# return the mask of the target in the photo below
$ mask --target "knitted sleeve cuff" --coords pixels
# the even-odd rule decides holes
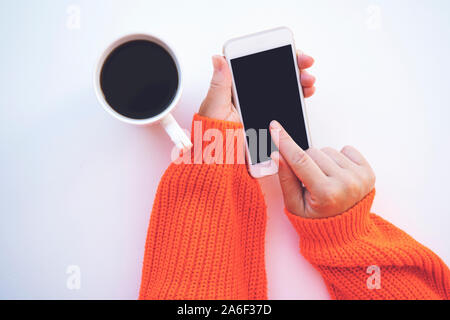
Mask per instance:
[[[194,147],[191,149],[192,159],[196,164],[204,163],[209,164],[245,164],[245,137],[242,123],[219,120],[208,118],[195,113],[192,123],[191,138]]]
[[[297,216],[291,213],[285,209],[286,214],[301,238],[304,245],[321,244],[327,245],[347,243],[361,238],[369,233],[371,227],[370,210],[375,194],[375,189],[362,200],[353,207],[345,212],[337,216],[323,219],[310,219]]]
[[[213,129],[217,129],[225,133],[227,129],[242,129],[243,127],[242,123],[227,121],[214,119],[202,116],[197,113],[195,114],[194,115],[192,125],[192,129],[194,129],[194,125],[198,120],[201,124],[202,128],[202,133],[203,133],[207,130],[213,128]],[[192,130],[191,138],[192,137],[193,139],[193,135],[194,131]]]

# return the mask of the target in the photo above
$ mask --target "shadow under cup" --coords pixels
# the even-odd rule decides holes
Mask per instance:
[[[148,40],[139,39],[128,41],[117,46],[105,59],[99,75],[100,87],[105,100],[113,110],[124,117],[137,120],[150,119],[164,112],[172,103],[177,94],[180,84],[178,68],[171,54],[159,44]]]

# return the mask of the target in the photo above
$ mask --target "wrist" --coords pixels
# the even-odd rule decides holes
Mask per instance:
[[[203,116],[199,114],[195,114],[192,121],[191,138],[193,146],[187,155],[183,155],[183,159],[190,161],[190,163],[199,164],[245,164],[245,153],[244,144],[245,138],[242,124],[237,122],[214,119]]]
[[[370,218],[370,209],[372,205],[376,190],[372,190],[367,196],[347,211],[339,215],[327,218],[317,219],[304,218],[291,213],[286,209],[286,214],[301,238],[304,245],[322,244],[331,243],[337,244],[350,242],[360,238],[368,234],[372,226]]]

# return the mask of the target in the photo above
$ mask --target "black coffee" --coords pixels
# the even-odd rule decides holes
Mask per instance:
[[[163,48],[157,44],[146,40],[138,40],[125,43],[118,47],[109,55],[105,61],[101,71],[100,80],[101,88],[106,100],[113,109],[124,116],[135,119],[144,119],[153,117],[161,113],[169,106],[177,92],[179,83],[177,67],[170,54]]]

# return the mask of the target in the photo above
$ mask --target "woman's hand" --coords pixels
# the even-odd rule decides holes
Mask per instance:
[[[339,152],[331,148],[318,149],[312,148],[306,151],[301,149],[278,122],[272,121],[270,128],[273,137],[279,137],[275,143],[279,150],[271,155],[272,159],[279,164],[279,178],[282,189],[286,209],[293,214],[306,218],[323,218],[335,216],[348,210],[365,197],[375,186],[375,176],[373,171],[366,159],[355,148],[347,146]]]
[[[199,110],[199,115],[214,119],[236,122],[241,122],[239,115],[232,102],[232,77],[227,61],[221,56],[213,56],[212,60],[213,60],[214,71],[209,91]],[[314,62],[313,58],[298,51],[297,55],[298,63],[301,74],[301,82],[303,89],[304,96],[307,98],[313,95],[315,91],[314,82],[315,84],[315,77],[303,70],[311,67]]]

